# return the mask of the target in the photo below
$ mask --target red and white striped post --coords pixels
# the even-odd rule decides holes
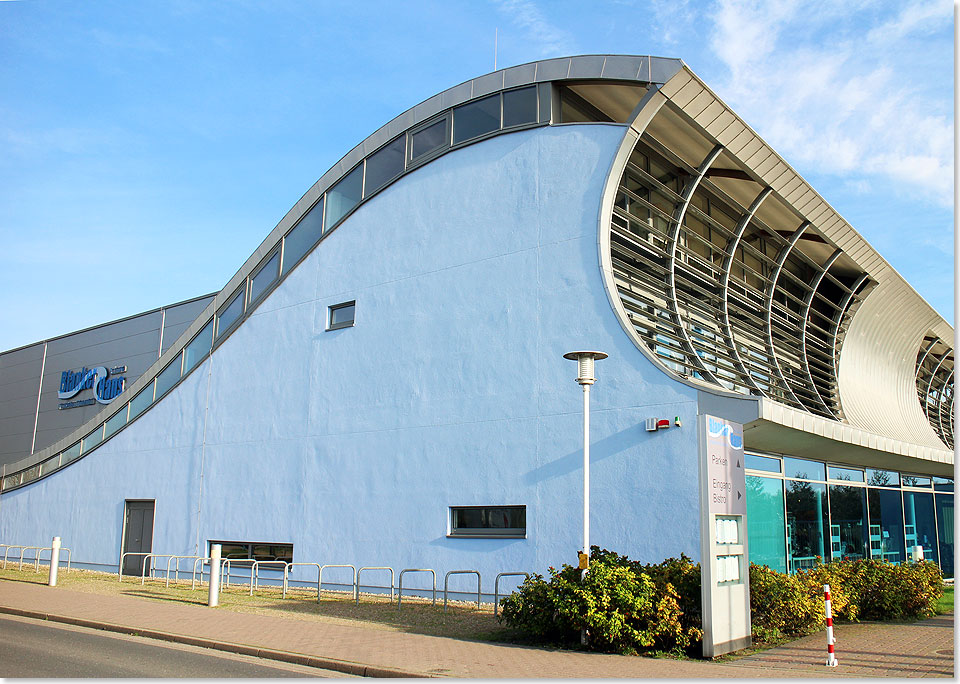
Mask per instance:
[[[838,662],[835,656],[834,648],[835,640],[833,632],[833,623],[830,590],[829,585],[825,584],[823,588],[824,592],[825,610],[827,633],[827,645],[828,655],[826,665],[833,667],[837,666]]]

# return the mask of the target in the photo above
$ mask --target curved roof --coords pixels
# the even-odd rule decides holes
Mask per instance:
[[[3,478],[2,489],[15,488],[58,469],[89,451],[79,440],[90,437],[95,446],[147,409],[174,385],[236,329],[257,305],[300,261],[359,206],[400,177],[448,151],[511,130],[549,125],[560,112],[553,102],[552,82],[593,84],[640,84],[642,99],[632,112],[630,99],[614,104],[626,107],[627,139],[611,174],[616,184],[633,144],[666,100],[691,124],[718,144],[755,182],[767,187],[878,283],[879,302],[914,311],[910,329],[882,342],[891,353],[902,354],[912,344],[918,345],[929,330],[943,339],[952,339],[952,330],[922,299],[842,218],[679,60],[647,56],[589,55],[539,61],[495,71],[445,90],[400,114],[353,148],[306,191],[175,344],[109,406],[81,428],[55,444],[12,466],[20,479]],[[524,90],[536,103],[535,114],[509,126],[505,123],[460,142],[450,138],[456,109],[507,92]],[[877,427],[901,406],[907,376],[899,365],[886,365],[876,377],[897,387],[897,398],[881,406],[871,402],[873,385],[851,380],[840,398],[848,421],[869,430]],[[856,373],[857,364],[876,361],[883,325],[858,314],[847,335],[858,341],[845,345],[840,375]],[[414,149],[418,134],[435,126],[445,126],[446,142],[420,156]],[[916,410],[895,418],[908,436],[923,423],[933,435],[915,398]],[[394,170],[372,186],[363,181],[374,159]],[[249,296],[254,280],[267,273],[255,297]],[[703,389],[705,384],[682,379]],[[126,412],[120,420],[117,404]],[[231,320],[238,303],[240,313]]]

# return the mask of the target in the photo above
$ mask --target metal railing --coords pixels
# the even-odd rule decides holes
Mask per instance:
[[[149,565],[151,579],[153,576],[154,569],[152,561],[148,564],[147,561],[153,558],[165,558],[163,557],[171,558],[176,556],[169,554],[152,554],[147,554],[143,560],[141,576],[141,585],[144,585],[148,566]],[[167,574],[167,580],[169,580],[169,561],[168,559]]]
[[[529,573],[523,572],[504,572],[498,574],[495,579],[494,606],[494,616],[498,616],[499,594],[498,586],[501,577],[510,576],[515,576],[524,575],[528,580],[530,576]]]
[[[394,586],[395,584],[394,579],[395,577],[393,568],[384,566],[370,566],[358,568],[357,575],[355,585],[355,601],[356,605],[359,605],[360,574],[365,570],[389,570],[391,577],[390,585],[391,595],[391,603],[393,602],[394,596]]]
[[[124,559],[128,556],[147,556],[151,554],[148,552],[125,552],[121,554],[120,561],[118,567],[118,578],[120,582],[122,582],[123,572],[123,563]]]
[[[51,547],[40,547],[36,555],[35,562],[35,572],[39,572],[40,562],[41,558],[40,557],[43,551],[51,551],[51,561],[53,548]],[[67,551],[67,571],[70,571],[71,567],[72,550],[66,547],[61,547],[60,552]],[[30,549],[34,547],[26,547]]]
[[[318,568],[317,593],[317,600],[319,603],[320,597],[320,582],[322,571],[322,567],[319,563],[297,562],[299,563],[289,562],[284,572],[284,576],[282,594],[282,598],[286,598],[288,587],[288,581],[289,569],[295,566],[312,566]]]
[[[436,573],[433,569],[412,568],[404,569],[399,573],[398,589],[397,596],[398,598],[397,605],[399,609],[402,601],[402,585],[403,575],[408,572],[427,572],[431,573],[433,578],[432,599],[432,605],[436,606]]]
[[[450,575],[461,574],[476,574],[478,583],[477,588],[477,607],[479,611],[481,603],[481,576],[478,570],[454,570],[446,572],[444,580],[444,605],[443,609],[446,613],[448,598],[448,583]]]
[[[259,568],[261,565],[266,566],[279,564],[283,566],[281,571],[284,576],[284,586],[286,585],[287,563],[286,561],[275,560],[271,561],[267,560],[254,560],[251,566],[251,578],[249,595],[253,596],[254,589],[258,587],[259,579]]]
[[[354,593],[356,596],[357,590],[357,570],[355,566],[347,564],[332,564],[328,565],[324,565],[319,568],[318,575],[318,595],[317,600],[320,601],[320,591],[322,587],[322,573],[325,568],[350,568],[353,572],[353,579],[352,583],[354,587]]]
[[[166,573],[166,582],[165,587],[169,588],[170,572],[170,565],[173,560],[176,559],[176,565],[174,570],[175,574],[175,582],[179,583],[179,565],[181,560],[186,559],[202,559],[205,557],[193,555],[174,555],[169,558],[167,562]]]
[[[5,547],[4,554],[3,569],[6,569],[7,563],[7,559],[10,549],[16,548],[21,550],[21,558],[22,556],[22,551],[25,547],[21,545],[4,545]]]

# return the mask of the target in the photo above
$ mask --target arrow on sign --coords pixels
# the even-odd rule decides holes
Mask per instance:
[[[742,467],[741,466],[738,458],[736,464],[737,469],[738,468]]]
[[[737,494],[738,492],[738,499],[739,501],[742,497],[741,493],[738,490]]]

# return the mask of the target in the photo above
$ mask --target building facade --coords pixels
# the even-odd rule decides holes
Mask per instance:
[[[305,193],[219,293],[169,308],[184,316],[146,352],[103,327],[81,333],[101,337],[62,358],[51,351],[69,336],[0,354],[0,402],[4,465],[0,503],[0,542],[25,545],[61,535],[82,566],[115,570],[124,551],[203,555],[217,541],[229,556],[357,566],[479,570],[487,591],[499,571],[538,571],[574,560],[581,541],[581,398],[566,351],[602,349],[592,396],[591,542],[643,561],[700,553],[700,415],[743,424],[749,559],[784,571],[807,567],[818,558],[873,557],[904,563],[915,546],[953,575],[953,330],[840,215],[679,60],[628,56],[586,56],[543,61],[496,71],[444,91],[402,114],[360,143]],[[107,385],[112,368],[127,367],[124,385]]]

